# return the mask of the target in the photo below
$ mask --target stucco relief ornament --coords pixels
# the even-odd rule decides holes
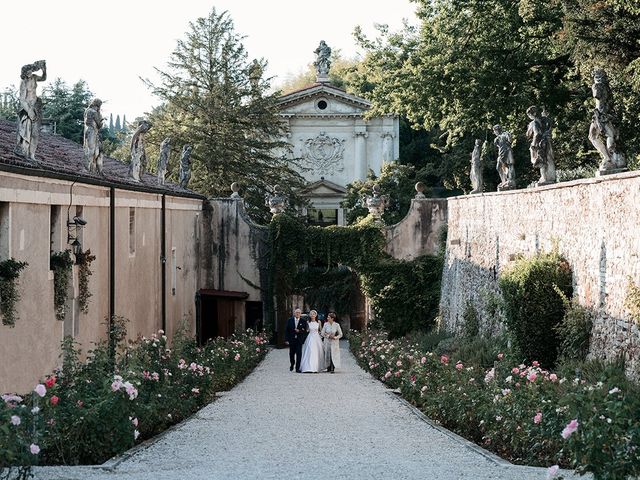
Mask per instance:
[[[265,194],[265,205],[269,207],[270,213],[274,214],[283,213],[287,206],[288,200],[281,191],[279,185],[275,185],[273,188],[273,194]]]
[[[317,137],[303,140],[303,157],[314,173],[318,174],[331,175],[344,170],[343,157],[345,146],[344,147],[345,140],[343,139],[329,137],[325,132],[321,132]]]

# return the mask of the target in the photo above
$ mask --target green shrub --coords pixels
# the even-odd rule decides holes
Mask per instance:
[[[421,351],[434,351],[441,342],[445,340],[453,337],[453,334],[444,330],[439,330],[433,329],[427,332],[419,331],[411,332],[407,337],[408,341],[416,344]]]
[[[528,361],[538,361],[545,366],[552,366],[556,360],[560,341],[555,328],[563,318],[565,307],[562,297],[556,292],[556,287],[569,299],[572,295],[572,274],[568,263],[555,252],[536,255],[532,258],[518,260],[500,276],[499,284],[504,302],[505,323],[512,336],[517,347],[525,356]]]
[[[463,324],[461,333],[463,338],[473,338],[478,336],[480,329],[480,323],[478,313],[475,307],[471,301],[467,300],[464,311],[463,316]]]
[[[575,301],[567,299],[558,289],[557,291],[563,300],[565,308],[565,313],[560,323],[555,326],[554,328],[559,337],[559,354],[562,359],[584,360],[588,354],[592,328],[593,326],[593,313],[588,309],[580,305]]]

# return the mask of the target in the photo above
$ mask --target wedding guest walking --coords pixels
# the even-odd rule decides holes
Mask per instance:
[[[290,369],[292,372],[295,364],[296,372],[300,373],[300,369],[302,354],[302,347],[306,338],[308,329],[307,322],[301,316],[301,309],[295,308],[293,316],[289,318],[285,331],[285,342],[289,347]]]
[[[330,312],[322,329],[322,335],[325,339],[324,358],[325,367],[327,372],[334,373],[336,367],[340,368],[341,364],[340,357],[340,351],[339,340],[343,335],[340,325],[336,321],[336,315],[334,312]]]

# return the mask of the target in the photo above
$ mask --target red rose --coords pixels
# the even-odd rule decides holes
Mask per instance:
[[[47,388],[51,388],[55,385],[56,381],[56,377],[55,376],[51,376],[46,379],[45,384]]]
[[[50,398],[50,401],[51,405],[56,406],[60,400],[58,396],[54,395]]]

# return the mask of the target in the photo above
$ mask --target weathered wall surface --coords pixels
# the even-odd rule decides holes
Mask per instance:
[[[629,318],[623,306],[630,278],[640,283],[640,178],[640,172],[627,173],[570,182],[533,189],[448,198],[448,235],[442,285],[441,312],[444,323],[451,329],[460,328],[466,301],[471,300],[479,311],[486,329],[492,324],[491,303],[498,290],[497,283],[500,274],[517,255],[531,256],[540,251],[550,251],[555,245],[573,268],[575,295],[580,303],[598,312],[592,339],[591,355],[611,359],[623,351],[633,370],[640,354],[640,336],[637,325]]]
[[[429,199],[413,199],[408,213],[401,221],[394,225],[385,228],[384,232],[386,239],[386,250],[392,256],[398,259],[409,260],[425,254],[435,255],[440,247],[439,240],[441,229],[446,226],[447,218],[447,199]]]
[[[266,250],[267,228],[253,223],[246,213],[241,199],[223,198],[211,199],[206,221],[211,238],[204,243],[208,258],[205,262],[206,268],[202,269],[202,288],[242,292],[248,293],[247,301],[264,301],[262,286],[266,285],[265,272],[260,266],[261,260],[266,258]]]
[[[12,257],[29,264],[19,276],[18,287],[21,297],[16,306],[18,318],[14,327],[0,324],[0,392],[29,392],[42,376],[52,371],[60,362],[60,340],[71,334],[85,352],[95,342],[106,339],[105,319],[109,317],[110,255],[110,188],[45,178],[1,172],[0,177],[0,260]],[[127,317],[129,336],[148,335],[161,328],[161,195],[116,189],[115,268],[115,314]],[[166,196],[167,291],[167,330],[170,335],[183,319],[195,331],[195,294],[198,288],[198,236],[202,217],[202,199]],[[84,250],[90,249],[96,258],[91,266],[89,310],[85,315],[78,307],[78,266],[73,266],[65,318],[62,322],[55,318],[53,273],[50,269],[50,252],[68,249],[67,211],[71,219],[79,213],[88,222],[79,234]],[[130,234],[131,211],[135,220]],[[172,264],[172,248],[175,248],[175,263]],[[171,281],[175,271],[175,291]],[[52,219],[52,212],[58,210],[58,215]]]

